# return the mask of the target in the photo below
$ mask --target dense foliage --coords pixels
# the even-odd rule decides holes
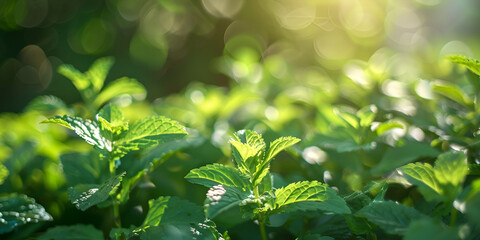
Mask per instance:
[[[53,0],[33,1],[7,1],[0,3],[0,29],[7,32],[24,31],[26,36],[48,36],[49,29],[67,36],[69,51],[57,50],[51,39],[32,43],[21,50],[18,59],[8,58],[0,68],[0,77],[7,78],[13,73],[20,83],[30,79],[45,94],[31,99],[20,112],[0,112],[0,239],[21,239],[313,239],[453,239],[472,240],[480,237],[480,61],[470,57],[473,47],[458,41],[440,43],[421,30],[424,23],[420,15],[434,8],[435,1],[320,1],[226,1],[223,5],[215,1],[117,0],[100,1],[84,11],[80,0],[68,2],[76,10],[61,12],[62,3]],[[121,75],[137,76],[167,71],[157,83]],[[214,42],[192,48],[192,41],[214,39],[220,32],[225,44]],[[191,61],[180,70],[174,67],[184,55]],[[167,90],[155,88],[161,82]],[[42,16],[42,6],[50,10]],[[3,98],[16,98],[7,93]]]

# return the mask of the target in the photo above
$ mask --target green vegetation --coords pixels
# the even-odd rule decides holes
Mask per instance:
[[[278,239],[316,240],[341,239],[404,239],[408,240],[441,239],[473,240],[480,238],[480,61],[474,58],[475,42],[443,41],[434,32],[420,31],[436,8],[452,6],[438,1],[415,0],[398,2],[369,0],[313,1],[225,1],[223,5],[213,0],[194,1],[146,0],[137,1],[119,0],[100,1],[87,9],[72,1],[72,12],[59,13],[63,3],[52,1],[7,1],[0,3],[0,30],[13,34],[21,32],[28,36],[50,36],[47,29],[66,35],[65,43],[48,40],[30,43],[0,64],[0,78],[19,80],[11,85],[29,83],[39,90],[21,108],[0,113],[0,239],[224,239],[257,240]],[[1,97],[15,103],[17,98],[6,91]],[[0,35],[0,43],[14,39]],[[215,42],[219,35],[223,42]]]

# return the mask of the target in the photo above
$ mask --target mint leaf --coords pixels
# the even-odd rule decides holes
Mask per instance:
[[[112,57],[104,57],[97,60],[93,63],[89,69],[85,74],[89,77],[90,80],[94,90],[97,92],[102,88],[105,81],[107,75],[114,63],[114,58]]]
[[[392,234],[403,235],[407,232],[408,226],[412,221],[420,219],[426,217],[421,213],[416,210],[416,209],[399,204],[392,201],[377,201],[379,202],[374,202],[358,211],[355,215],[362,216],[366,218],[371,222],[375,224],[387,233]]]
[[[52,216],[45,211],[44,207],[39,204],[37,204],[33,198],[30,198],[25,195],[17,194],[11,194],[4,196],[0,197],[0,234],[6,233],[12,231],[22,225],[29,223],[37,223],[41,221],[51,221],[53,220]]]
[[[344,200],[338,196],[336,192],[325,184],[315,181],[305,181],[301,182],[293,183],[283,188],[277,189],[275,192],[275,199],[274,206],[270,206],[270,210],[276,213],[298,211],[305,211],[320,210],[337,213],[344,214],[350,213],[350,210]]]
[[[48,229],[47,232],[35,239],[39,240],[76,240],[80,239],[99,240],[103,240],[104,238],[102,232],[91,225],[76,224],[78,225],[66,226],[58,226]]]
[[[427,239],[444,240],[461,239],[457,232],[453,229],[449,229],[449,228],[439,221],[427,218],[416,220],[411,222],[403,239],[406,240],[422,240]]]
[[[73,66],[69,64],[63,64],[59,66],[58,71],[61,74],[66,77],[70,79],[76,88],[81,92],[86,89],[90,87],[91,83],[88,78],[88,77],[78,70]]]
[[[300,139],[293,137],[282,137],[275,140],[271,143],[270,144],[269,148],[266,154],[265,161],[269,163],[272,159],[274,157],[280,152],[293,145],[301,141]],[[266,163],[262,163],[263,166]]]
[[[60,161],[62,165],[62,169],[66,178],[68,183],[72,186],[79,184],[96,184],[98,179],[102,176],[102,173],[108,172],[107,167],[107,161],[102,161],[95,152],[91,151],[90,153],[73,153],[65,154],[60,156]]]
[[[56,116],[48,119],[42,122],[45,123],[56,123],[71,129],[75,131],[76,134],[82,138],[88,143],[94,146],[99,150],[105,150],[111,153],[112,149],[112,142],[107,139],[101,135],[100,128],[96,122],[78,117],[72,117],[67,115],[61,116]]]
[[[436,157],[440,152],[428,144],[420,142],[406,142],[403,146],[392,148],[387,149],[387,150],[378,164],[370,170],[374,174],[383,174],[387,172],[395,169],[406,164],[423,157]]]
[[[422,191],[424,196],[428,201],[433,200],[437,195],[443,193],[438,181],[435,176],[435,173],[432,166],[428,163],[422,164],[424,163],[411,163],[407,165],[400,168],[402,172],[406,174],[407,180],[413,184],[418,186],[420,191]]]
[[[146,90],[144,86],[136,80],[131,78],[123,77],[116,80],[107,85],[102,91],[98,94],[93,102],[93,106],[97,108],[101,106],[108,101],[118,96],[126,94],[131,95],[139,94],[140,95],[146,95]]]
[[[449,185],[458,186],[463,183],[464,180],[468,173],[468,166],[466,160],[466,156],[464,152],[458,151],[450,151],[440,155],[436,161],[434,166],[435,176],[439,183],[443,185]]]
[[[464,56],[460,56],[456,55],[457,56],[448,56],[448,57],[452,62],[460,64],[464,66],[471,71],[477,75],[480,76],[480,61],[476,59]]]
[[[203,185],[207,187],[212,187],[219,184],[229,186],[252,189],[252,187],[248,177],[240,171],[238,169],[220,164],[211,164],[195,169],[191,170],[185,177],[190,182]]]
[[[106,200],[109,196],[111,191],[122,181],[122,177],[126,174],[124,172],[116,176],[108,179],[101,185],[88,184],[90,185],[83,185],[81,184],[74,187],[70,187],[67,192],[70,200],[77,208],[83,211]]]
[[[183,127],[175,121],[165,117],[161,116],[156,116],[143,119],[139,121],[132,125],[122,138],[118,140],[117,145],[119,149],[125,152],[147,148],[160,143],[178,139],[185,136],[187,133]]]
[[[205,211],[206,217],[210,219],[215,217],[221,213],[233,207],[241,205],[244,201],[248,200],[253,196],[251,191],[246,191],[239,188],[221,185],[217,185],[210,188],[207,193],[207,197],[205,201]]]
[[[432,85],[432,90],[437,93],[449,98],[457,103],[467,107],[471,107],[473,104],[473,100],[458,86],[447,82],[439,81],[435,81]]]

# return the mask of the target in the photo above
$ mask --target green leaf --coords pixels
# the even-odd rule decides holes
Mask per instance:
[[[253,195],[250,191],[246,191],[239,188],[227,186],[217,185],[210,188],[207,193],[205,203],[205,213],[207,218],[211,219],[233,207],[241,205],[245,200],[249,200]]]
[[[52,216],[45,211],[44,207],[39,204],[37,204],[33,198],[30,198],[25,195],[14,194],[10,194],[5,196],[0,197],[0,234],[6,233],[18,228],[18,227],[28,223],[37,223],[41,221],[51,221],[53,220]]]
[[[261,183],[264,177],[268,175],[270,166],[270,163],[275,156],[280,152],[285,149],[299,142],[301,140],[300,139],[293,137],[282,137],[277,139],[271,143],[267,152],[264,159],[261,159],[259,163],[257,164],[254,176],[252,180],[253,180],[254,187]]]
[[[378,125],[375,129],[376,133],[380,136],[381,135],[387,131],[392,129],[395,128],[403,129],[404,127],[400,122],[394,121],[386,121],[388,122],[383,122]]]
[[[335,115],[337,115],[344,123],[354,129],[357,129],[360,125],[360,120],[358,116],[354,113],[353,109],[344,106],[340,106],[333,109]]]
[[[315,181],[305,181],[301,182],[293,183],[283,188],[278,189],[274,192],[276,196],[274,206],[270,206],[271,210],[275,213],[298,211],[306,211],[319,210],[343,214],[349,214],[350,210],[344,200],[337,195],[336,191],[332,189],[325,184]]]
[[[62,169],[69,185],[88,184],[96,184],[98,179],[101,177],[103,172],[108,172],[106,165],[107,161],[101,161],[98,156],[96,152],[91,151],[90,153],[71,153],[60,156],[60,161],[62,165]]]
[[[270,162],[272,158],[276,156],[278,153],[287,148],[301,141],[300,139],[293,137],[282,137],[273,141],[270,145],[265,158],[265,162]],[[261,164],[264,165],[264,163]]]
[[[104,57],[95,61],[91,66],[86,74],[90,79],[92,85],[95,92],[99,92],[101,88],[102,88],[107,75],[114,63],[114,58],[112,57]]]
[[[66,77],[70,79],[76,88],[81,92],[85,90],[91,86],[91,83],[87,76],[86,76],[81,72],[78,70],[73,66],[69,64],[63,64],[59,66],[58,71],[61,74]]]
[[[249,130],[240,130],[235,134],[233,139],[229,140],[232,147],[232,154],[239,168],[245,173],[252,175],[256,172],[256,167],[259,160],[263,158],[265,151],[266,146],[261,135],[253,131]]]
[[[419,188],[424,190],[424,196],[429,200],[433,200],[435,193],[439,194],[443,193],[441,187],[438,181],[435,176],[435,173],[432,166],[428,163],[422,164],[424,163],[411,163],[407,165],[400,168],[407,176],[409,181],[413,184],[419,186]],[[428,191],[428,189],[432,190],[434,191]]]
[[[128,129],[128,123],[124,121],[123,115],[119,108],[115,105],[109,104],[102,108],[96,116],[96,120],[98,121],[101,127],[101,134],[107,139],[112,142],[118,140],[119,136]]]
[[[432,90],[436,92],[437,93],[449,98],[457,103],[467,107],[471,107],[473,105],[473,101],[461,88],[456,85],[449,83],[441,81],[435,81],[433,85],[432,86]]]
[[[229,186],[251,189],[251,184],[249,181],[249,177],[247,176],[237,169],[227,166],[220,164],[214,164],[208,165],[195,169],[191,170],[185,177],[190,182],[203,185],[207,187],[212,187],[219,184]]]
[[[449,185],[458,186],[463,183],[464,180],[468,173],[468,166],[466,160],[466,156],[464,152],[458,151],[450,151],[440,155],[436,161],[434,166],[435,176],[440,184],[445,185]]]
[[[109,197],[110,193],[122,180],[122,177],[126,174],[124,172],[114,177],[110,178],[101,185],[78,185],[74,187],[70,187],[67,192],[70,200],[77,208],[83,211],[87,210],[87,209],[104,201]]]
[[[46,233],[43,234],[39,237],[35,239],[39,240],[77,240],[81,239],[98,240],[103,240],[104,238],[102,232],[91,225],[76,224],[78,225],[66,226],[58,226],[48,229]]]
[[[147,148],[160,143],[170,141],[184,137],[187,133],[184,128],[177,122],[168,118],[161,116],[156,116],[143,119],[133,124],[125,134],[125,136],[118,141],[117,146],[123,151],[139,150],[140,149]]]
[[[30,111],[49,112],[53,112],[64,109],[67,109],[67,106],[64,101],[59,98],[55,96],[49,95],[45,95],[43,96],[39,96],[34,99],[31,101],[29,103],[25,109],[26,112]]]
[[[0,185],[2,185],[7,177],[8,177],[9,172],[7,168],[1,163],[0,164]]]
[[[366,218],[371,222],[375,224],[387,233],[392,234],[403,235],[407,232],[408,226],[412,221],[427,217],[420,213],[416,209],[399,204],[392,201],[380,201],[378,202],[374,202],[358,211],[356,215],[362,216]]]
[[[436,157],[440,152],[428,144],[420,142],[407,142],[402,146],[393,148],[389,148],[385,153],[379,163],[370,171],[374,174],[383,174],[389,171],[391,171],[399,167],[423,157]]]
[[[204,220],[203,208],[197,205],[186,200],[182,200],[176,197],[160,197],[157,199],[149,201],[149,210],[142,226],[156,226],[167,223],[171,224],[180,223],[188,223],[203,222]]]
[[[450,229],[440,222],[439,221],[427,218],[416,220],[411,222],[403,239],[406,240],[422,240],[426,239],[445,240],[450,240],[461,239],[458,233],[454,229]]]
[[[76,134],[82,138],[88,143],[95,146],[96,149],[101,150],[105,150],[111,153],[112,149],[112,142],[107,139],[101,135],[100,128],[96,122],[78,117],[72,117],[67,115],[61,116],[56,116],[48,119],[42,122],[45,123],[56,123],[71,129],[75,131]]]
[[[108,101],[114,98],[124,94],[133,95],[145,95],[146,91],[145,87],[140,83],[137,80],[125,77],[116,80],[107,85],[102,91],[98,94],[93,102],[93,106],[98,108]]]
[[[365,127],[369,127],[372,123],[375,118],[377,111],[377,107],[374,105],[368,105],[370,106],[366,106],[357,111],[357,114],[356,114],[360,120],[360,126]]]
[[[457,56],[448,56],[448,57],[452,62],[460,64],[464,66],[477,75],[480,76],[480,64],[479,60],[472,58],[464,56],[460,56],[456,55]]]

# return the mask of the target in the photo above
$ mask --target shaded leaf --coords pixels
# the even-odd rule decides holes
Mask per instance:
[[[407,232],[408,226],[412,221],[425,217],[422,213],[418,212],[416,209],[399,204],[392,201],[377,201],[379,202],[374,202],[358,211],[356,215],[362,216],[366,218],[371,222],[375,224],[387,233],[392,234],[403,235]]]
[[[49,112],[54,112],[58,110],[65,109],[67,109],[67,106],[64,101],[57,97],[52,95],[45,95],[43,96],[39,96],[35,98],[31,101],[29,103],[25,109],[26,112],[30,111]]]
[[[84,184],[96,184],[103,172],[108,172],[106,164],[106,161],[101,161],[98,156],[94,151],[89,153],[73,153],[65,154],[60,157],[60,161],[62,165],[62,169],[67,180],[70,185]]]
[[[45,211],[44,207],[39,204],[37,204],[33,198],[30,198],[25,195],[13,194],[8,194],[10,195],[0,197],[0,234],[5,233],[12,231],[22,225],[29,223],[37,223],[41,221],[49,221],[53,220],[52,216]]]
[[[436,157],[440,152],[428,144],[420,142],[406,142],[403,146],[392,148],[387,149],[387,150],[380,161],[371,171],[374,174],[383,174],[387,172],[423,157]]]
[[[215,217],[225,211],[236,206],[241,205],[243,201],[248,200],[254,196],[250,191],[246,191],[239,188],[227,186],[217,185],[210,188],[207,193],[205,203],[205,211],[206,217],[210,219]]]
[[[214,163],[214,164],[207,165],[196,169],[191,170],[185,177],[190,182],[203,185],[207,187],[212,187],[219,184],[229,186],[251,189],[251,184],[248,177],[239,170],[232,167]]]
[[[65,226],[58,226],[48,229],[47,232],[35,239],[38,240],[78,240],[82,239],[97,240],[103,240],[104,238],[102,232],[91,225],[77,224],[79,225]]]
[[[449,229],[440,222],[432,219],[425,218],[418,220],[412,221],[405,235],[404,240],[422,240],[426,239],[445,240],[450,240],[461,239],[457,232],[453,229]]]
[[[100,185],[78,185],[74,187],[70,187],[67,192],[70,200],[77,208],[83,211],[87,210],[87,209],[104,201],[110,196],[110,192],[121,182],[122,178],[125,174],[125,172],[109,179]]]
[[[274,192],[276,196],[274,206],[271,206],[271,210],[275,213],[285,212],[300,211],[319,210],[343,214],[347,214],[351,212],[346,203],[342,198],[338,196],[336,192],[325,184],[315,181],[305,181],[301,182],[293,183],[283,188],[278,189]]]

